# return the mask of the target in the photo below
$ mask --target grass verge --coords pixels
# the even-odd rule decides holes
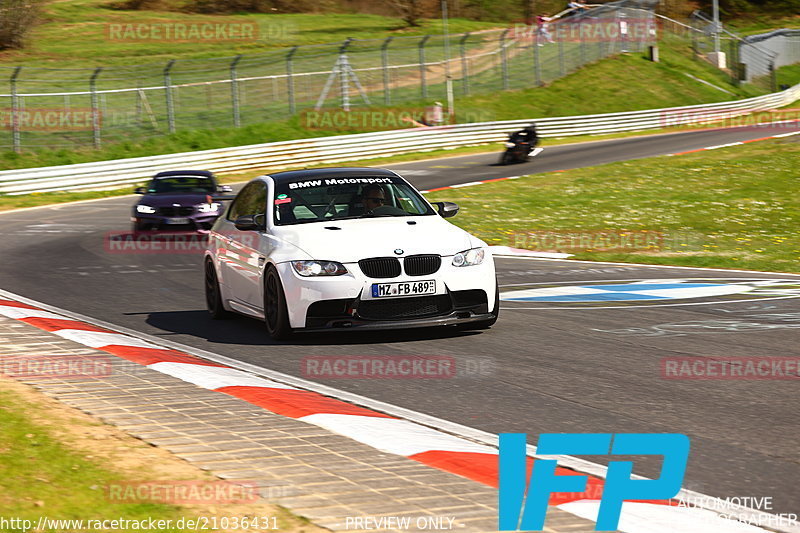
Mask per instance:
[[[660,157],[608,164],[602,166],[529,176],[522,179],[432,193],[427,196],[432,201],[457,201],[463,208],[453,222],[492,244],[513,245],[542,250],[541,243],[553,244],[552,236],[566,238],[547,250],[574,253],[577,259],[794,272],[800,272],[800,203],[796,162],[800,156],[800,143],[796,137],[750,144],[674,157]],[[598,249],[583,246],[586,242],[573,240],[573,236],[623,235],[630,232],[647,232],[658,237],[655,243],[640,247],[630,246],[604,251],[601,246],[611,241],[594,240]]]
[[[218,481],[210,475],[160,449],[152,447],[116,429],[44,396],[17,382],[2,378],[0,384],[0,474],[0,516],[33,521],[34,527],[42,515],[54,520],[99,520],[123,518],[129,520],[171,520],[174,527],[180,518],[192,519],[202,516],[276,516],[280,529],[297,533],[322,531],[282,509],[261,503],[241,504],[204,504],[178,505],[155,503],[120,503],[108,497],[107,486],[139,480],[156,481],[166,484],[172,481]],[[79,529],[76,527],[51,525],[46,531]],[[190,530],[169,527],[159,531],[172,532]]]
[[[400,18],[358,13],[294,14],[264,14],[206,15],[175,11],[113,9],[109,0],[67,0],[47,3],[42,23],[35,28],[26,49],[0,52],[0,64],[66,68],[90,68],[101,65],[114,66],[162,63],[174,59],[232,57],[238,54],[253,54],[287,47],[340,42],[349,37],[360,39],[384,39],[390,35],[400,36],[442,33],[441,20],[424,18],[418,28],[408,28]],[[182,24],[190,28],[210,24],[221,29],[233,28],[236,23],[255,24],[258,30],[246,39],[218,39],[214,33],[211,38],[171,39],[167,30],[169,25]],[[482,22],[455,18],[449,20],[449,29],[453,34],[501,26],[496,22]],[[127,26],[148,25],[137,34],[122,32]]]

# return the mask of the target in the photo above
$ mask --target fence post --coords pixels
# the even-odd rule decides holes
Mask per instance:
[[[287,52],[286,59],[287,87],[288,99],[290,115],[294,115],[296,111],[295,95],[295,91],[293,73],[293,57],[300,46],[294,46]]]
[[[389,80],[388,53],[388,47],[393,39],[393,36],[389,36],[382,44],[381,49],[382,68],[383,76],[384,100],[385,105],[390,105],[391,100]]]
[[[168,125],[169,133],[175,133],[175,126],[174,105],[171,84],[171,71],[176,61],[173,59],[168,62],[163,71],[165,90]]]
[[[597,39],[598,56],[597,59],[599,60],[605,57],[607,48],[603,45],[606,39],[605,37],[601,37]]]
[[[231,87],[231,94],[233,113],[233,121],[235,127],[240,127],[240,103],[238,87],[237,72],[237,66],[243,56],[240,54],[233,59],[230,65]]]
[[[586,65],[587,61],[585,41],[583,31],[582,32],[584,22],[585,22],[583,18],[581,18],[578,23],[578,27],[580,43],[579,47],[580,49],[580,62],[582,66]]]
[[[541,38],[541,33],[538,27],[537,27],[534,38],[532,47],[533,51],[535,81],[535,86],[543,86],[542,76],[540,56]]]
[[[741,85],[741,71],[738,54],[738,44],[736,40],[732,39],[729,42],[729,56],[728,60],[730,65],[730,75],[732,83],[737,87]]]
[[[19,107],[20,109],[17,93],[17,79],[23,67],[18,65],[14,70],[10,79],[10,83],[12,119],[12,142],[14,152],[19,153],[21,152],[21,142],[19,122]]]
[[[468,95],[470,91],[469,80],[468,62],[466,58],[466,42],[470,35],[468,31],[462,37],[459,42],[461,59],[462,67],[462,74],[463,94]]]
[[[99,149],[101,145],[100,118],[100,112],[98,106],[98,99],[96,89],[96,82],[98,77],[103,69],[103,67],[97,67],[90,78],[90,90],[91,96],[92,118],[93,144],[95,149]]]
[[[418,46],[419,52],[419,66],[421,81],[421,95],[423,99],[427,98],[426,70],[425,61],[425,54],[424,47],[426,43],[429,39],[431,35],[425,35],[420,41]]]
[[[562,77],[566,75],[565,59],[564,50],[564,39],[559,37],[558,42],[558,56],[560,76]]]
[[[510,30],[508,28],[502,32],[499,40],[500,44],[501,62],[502,82],[504,91],[509,89],[508,68],[508,64],[507,51],[505,45],[505,40],[507,35]]]
[[[770,61],[769,66],[770,77],[771,91],[774,93],[778,91],[777,77],[775,65],[774,61]]]
[[[342,44],[339,49],[339,67],[340,93],[342,104],[342,108],[345,112],[350,110],[349,83],[350,70],[349,61],[347,57],[347,50],[353,38],[348,37]]]

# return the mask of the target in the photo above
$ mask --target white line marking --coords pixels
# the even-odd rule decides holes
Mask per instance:
[[[775,138],[779,138],[792,136],[800,134],[800,131],[795,131],[797,132],[793,132],[787,133],[774,135],[773,137]]]
[[[473,181],[475,182],[469,182],[467,183],[452,185],[448,187],[452,188],[459,188],[466,187],[483,184],[483,182],[481,181]]]
[[[719,145],[717,145],[703,148],[706,150],[710,150],[727,147],[745,144],[742,142],[733,142],[735,143],[731,143]]]

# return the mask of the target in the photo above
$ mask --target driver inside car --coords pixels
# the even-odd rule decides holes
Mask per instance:
[[[361,198],[365,213],[371,213],[376,209],[386,204],[386,197],[384,189],[380,185],[372,184],[364,187],[362,190]]]

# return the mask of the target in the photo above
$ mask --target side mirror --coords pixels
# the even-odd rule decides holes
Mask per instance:
[[[246,231],[257,231],[263,229],[263,223],[259,223],[259,219],[263,219],[264,215],[244,215],[237,218],[234,223],[235,227],[239,230]]]
[[[147,188],[142,186],[134,188],[134,193],[137,194],[146,194],[147,192]]]
[[[440,216],[444,218],[454,217],[459,211],[459,207],[456,203],[450,202],[434,202],[433,205],[437,206],[437,211]]]
[[[217,192],[228,193],[233,192],[233,190],[231,186],[227,185],[219,185],[217,188]]]

